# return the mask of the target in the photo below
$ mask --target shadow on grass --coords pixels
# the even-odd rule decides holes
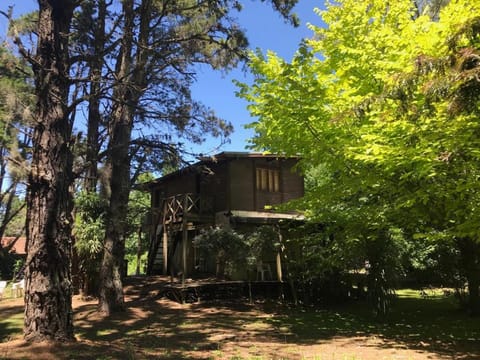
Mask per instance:
[[[220,306],[204,304],[191,304],[181,305],[168,300],[153,298],[147,299],[143,298],[131,301],[127,303],[128,308],[124,314],[116,314],[109,318],[100,318],[96,312],[96,305],[89,305],[80,307],[75,311],[82,316],[75,319],[76,333],[79,338],[89,342],[114,344],[118,342],[127,342],[130,348],[138,357],[148,359],[168,359],[211,358],[207,353],[221,349],[223,337],[215,338],[219,333],[228,334],[227,338],[238,337],[244,330],[242,326],[256,320],[257,313],[252,308],[243,304],[232,304],[225,306]]]
[[[158,297],[158,288],[151,283],[148,292],[144,283],[133,289],[126,290],[129,295],[126,311],[108,318],[103,317],[96,312],[96,303],[80,303],[75,308],[75,330],[78,342],[62,345],[29,345],[11,342],[0,345],[0,358],[28,358],[33,352],[36,359],[221,359],[303,359],[300,355],[292,356],[279,355],[281,346],[295,349],[299,346],[321,344],[340,338],[376,337],[384,341],[370,345],[375,347],[415,349],[447,357],[454,355],[456,359],[480,359],[478,319],[470,318],[455,309],[453,299],[442,297],[425,299],[401,298],[396,302],[394,310],[385,321],[376,321],[365,305],[354,303],[347,306],[326,309],[292,308],[271,302],[260,302],[250,305],[240,301],[200,303],[183,305]],[[11,320],[22,315],[22,307],[3,308],[0,302],[0,337],[7,339],[21,332],[21,328],[11,327]],[[239,355],[235,352],[242,347],[248,349],[248,356]],[[227,352],[226,348],[233,343],[233,351]]]
[[[17,304],[12,304],[8,301],[0,302],[0,343],[7,341],[14,337],[19,335],[23,328],[23,305]]]
[[[77,333],[83,338],[93,341],[115,342],[122,339],[128,339],[132,348],[141,349],[146,358],[159,356],[160,348],[164,358],[190,358],[189,354],[220,350],[225,339],[237,342],[253,339],[257,342],[300,344],[306,345],[326,342],[337,337],[351,338],[375,336],[384,340],[380,346],[387,348],[403,347],[448,356],[455,355],[457,359],[480,358],[479,346],[480,330],[478,319],[470,318],[457,310],[452,298],[413,299],[401,298],[396,301],[395,309],[386,319],[379,321],[373,317],[366,306],[357,303],[346,306],[321,310],[290,308],[273,303],[265,303],[249,306],[238,302],[179,305],[166,300],[144,298],[130,301],[128,313],[98,322],[91,326],[77,324]],[[267,358],[275,358],[275,352],[267,354],[265,349],[261,354]]]
[[[480,359],[480,328],[478,318],[470,317],[458,310],[452,297],[438,297],[425,299],[405,298],[396,299],[393,310],[385,319],[376,319],[365,304],[353,304],[340,307],[320,310],[310,309],[290,309],[286,311],[276,312],[270,321],[275,328],[288,328],[293,341],[307,344],[318,341],[327,341],[335,337],[375,336],[383,339],[383,348],[404,347],[417,350],[430,352],[445,356],[453,356],[457,359]]]

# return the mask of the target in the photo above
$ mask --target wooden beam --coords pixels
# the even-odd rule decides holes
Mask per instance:
[[[278,238],[280,246],[277,252],[276,257],[276,266],[277,278],[279,282],[283,282],[282,266],[281,261],[281,255],[283,243],[283,237],[280,229],[278,225],[276,228],[278,234]]]
[[[282,266],[281,261],[281,253],[280,249],[277,253],[276,258],[276,265],[277,279],[279,282],[283,282]]]
[[[163,274],[166,275],[168,274],[168,246],[169,238],[167,229],[164,223],[163,230],[163,235],[162,233],[163,239]]]
[[[182,286],[186,285],[185,284],[185,279],[187,268],[187,251],[188,231],[187,214],[188,200],[187,196],[184,196],[183,202],[183,206],[182,229],[182,263],[183,267],[182,276]]]

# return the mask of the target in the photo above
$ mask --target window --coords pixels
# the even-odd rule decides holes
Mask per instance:
[[[275,169],[256,168],[256,189],[262,191],[275,192],[279,192],[280,188],[279,171]]]

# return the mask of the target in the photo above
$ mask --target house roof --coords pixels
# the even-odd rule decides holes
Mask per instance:
[[[199,157],[199,161],[193,164],[181,169],[156,179],[144,184],[140,184],[139,188],[149,188],[166,180],[179,176],[183,175],[186,173],[196,171],[203,166],[215,163],[219,163],[233,159],[244,158],[255,158],[278,159],[286,159],[288,158],[297,159],[300,157],[285,156],[277,154],[273,154],[254,152],[222,152],[212,156],[203,156]]]
[[[14,253],[20,255],[26,255],[26,238],[24,237],[5,237],[1,238],[1,244],[2,248],[8,247],[14,242],[13,246],[10,250],[10,253]]]

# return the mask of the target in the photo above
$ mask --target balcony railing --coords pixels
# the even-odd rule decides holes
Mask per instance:
[[[166,220],[164,221],[175,222],[181,221],[186,214],[206,215],[213,213],[213,199],[209,197],[201,196],[189,193],[184,194],[179,194],[163,199],[162,217]]]
[[[162,240],[161,234],[165,229],[165,225],[168,224],[179,223],[187,220],[188,216],[197,215],[212,215],[214,210],[214,202],[212,197],[208,197],[196,195],[189,193],[181,194],[162,199],[161,205],[159,208],[155,208],[151,210],[149,224],[153,225],[154,232],[150,243],[148,261],[148,273],[152,273],[157,252]]]

